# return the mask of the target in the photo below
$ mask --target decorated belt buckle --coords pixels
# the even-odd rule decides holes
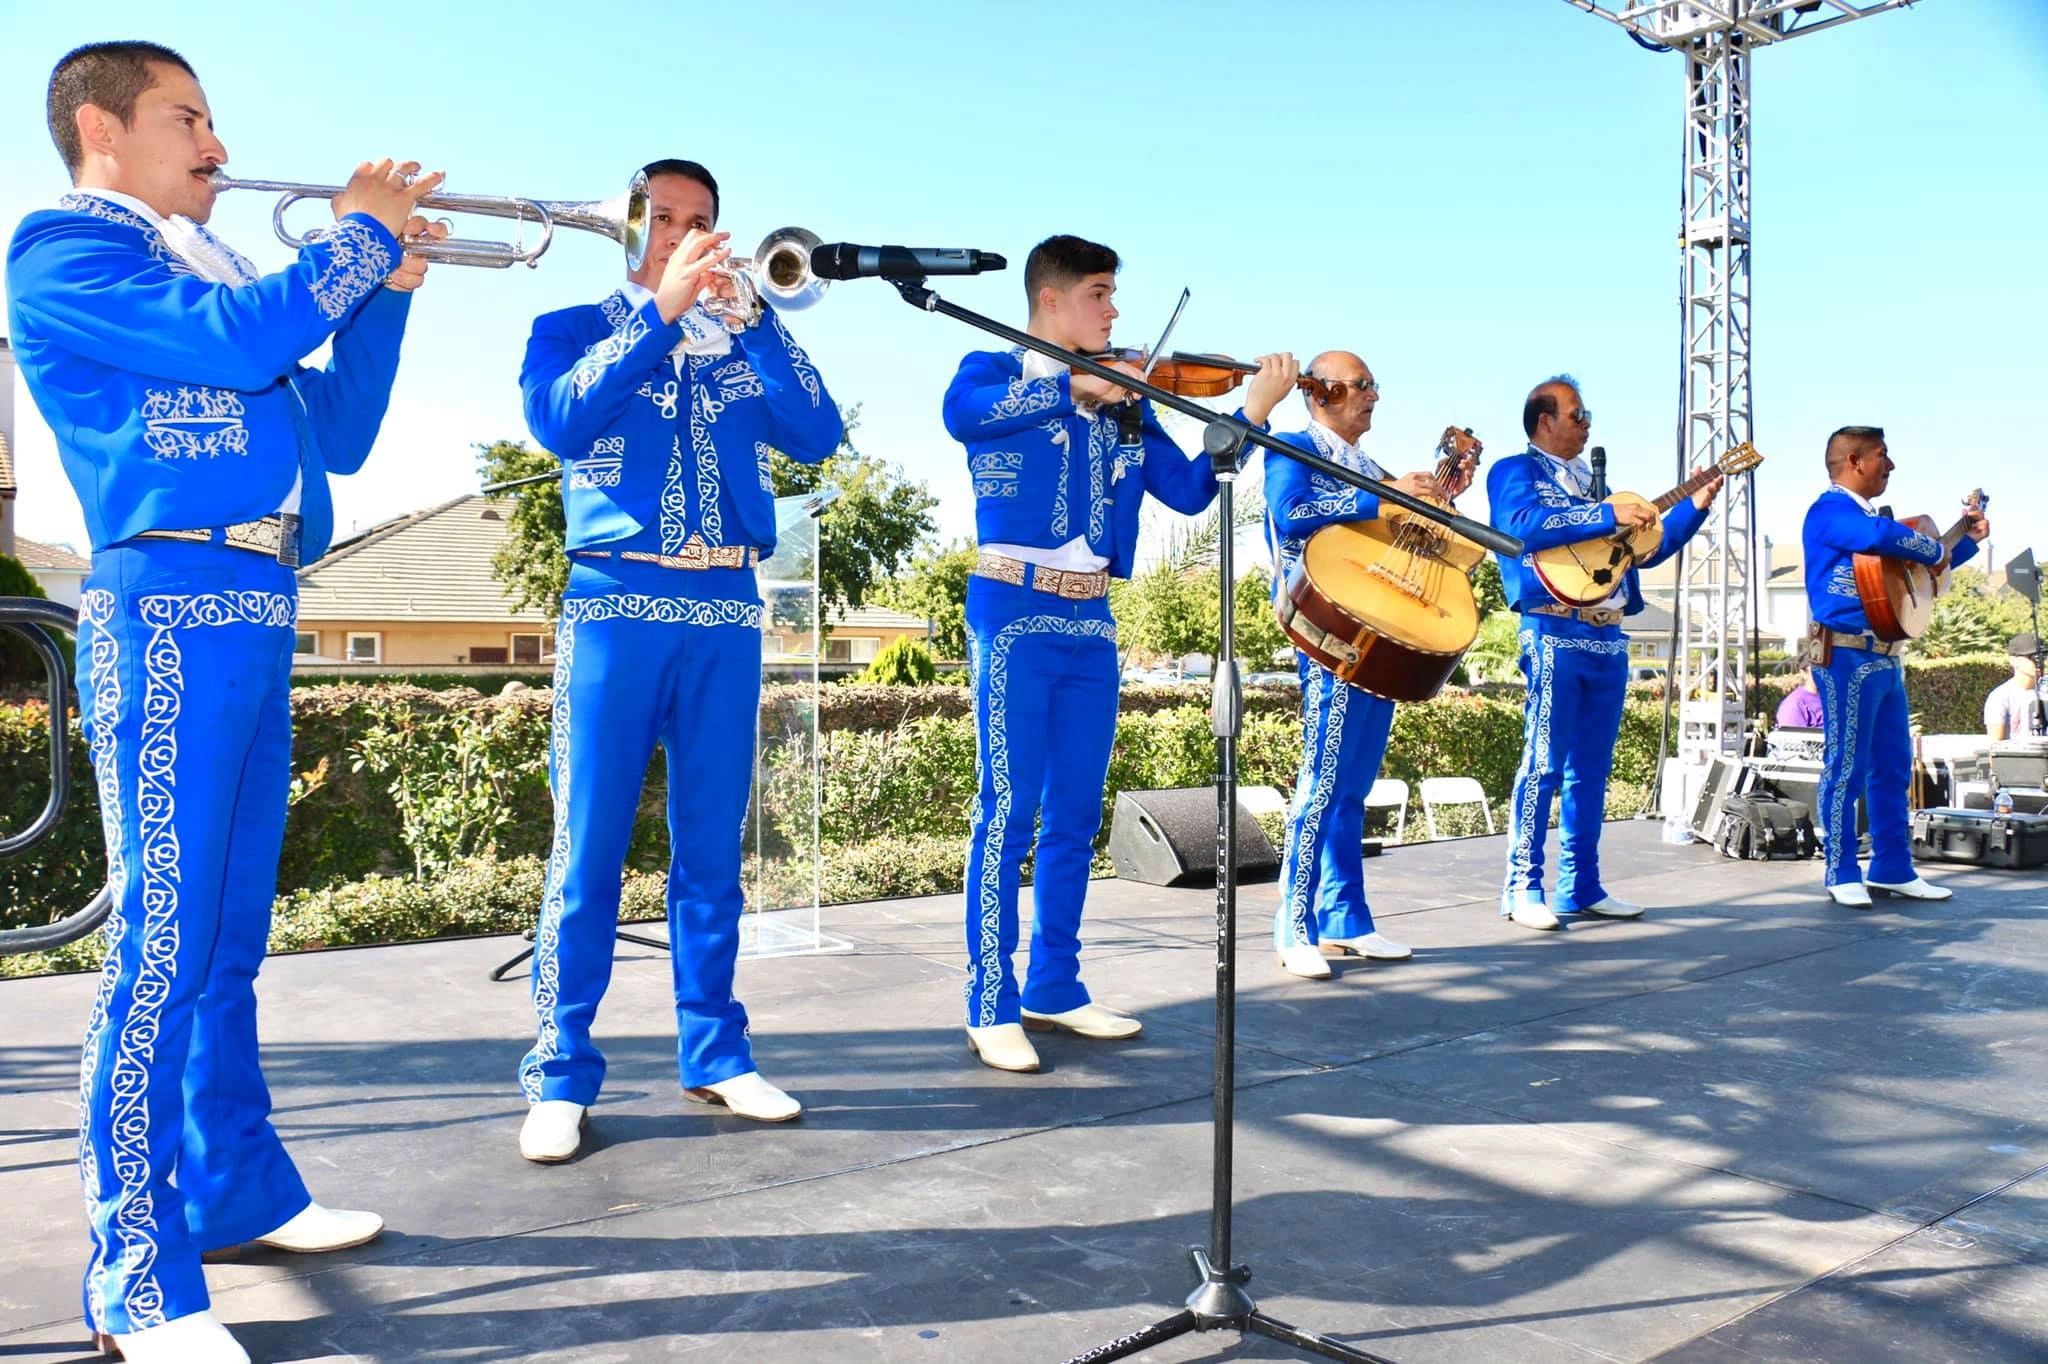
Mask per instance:
[[[303,519],[300,514],[280,512],[278,516],[279,534],[275,557],[281,565],[291,568],[300,567],[302,555],[302,533]]]

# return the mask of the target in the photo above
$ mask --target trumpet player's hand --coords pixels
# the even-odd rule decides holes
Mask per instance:
[[[429,262],[423,257],[408,249],[402,257],[399,266],[385,279],[385,287],[402,292],[410,292],[417,289],[424,282]],[[405,223],[399,239],[408,246],[445,239],[449,231],[449,225],[443,221],[430,222],[423,217],[414,216]]]
[[[332,209],[337,220],[351,213],[362,213],[375,219],[396,237],[401,235],[419,200],[439,189],[445,179],[445,173],[439,171],[421,175],[418,162],[395,163],[387,158],[375,163],[365,162],[360,164],[344,189],[332,199]]]
[[[1260,371],[1249,379],[1243,411],[1247,420],[1262,427],[1266,425],[1274,408],[1293,390],[1300,373],[1300,367],[1293,354],[1279,353],[1259,357]]]
[[[686,235],[668,259],[654,292],[657,310],[664,321],[672,323],[693,305],[701,295],[721,282],[730,290],[730,282],[721,280],[714,270],[732,254],[726,244],[731,234],[723,232],[707,232],[693,229]]]
[[[1085,402],[1103,406],[1112,405],[1128,401],[1135,396],[1131,391],[1112,382],[1087,374],[1075,373],[1070,380],[1070,391],[1075,403]],[[1143,371],[1137,366],[1121,361],[1108,362],[1107,367],[1139,378]]]

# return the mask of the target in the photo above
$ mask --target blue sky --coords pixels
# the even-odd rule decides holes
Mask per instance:
[[[66,187],[41,121],[48,66],[72,44],[144,36],[180,48],[200,72],[237,174],[338,183],[357,160],[390,154],[449,170],[451,190],[562,199],[606,198],[642,160],[676,154],[704,160],[722,180],[725,226],[743,249],[786,222],[838,239],[979,247],[1009,254],[1012,271],[946,285],[954,301],[1021,323],[1023,254],[1054,230],[1089,234],[1123,252],[1121,343],[1149,341],[1183,284],[1195,294],[1175,343],[1236,353],[1359,349],[1385,388],[1371,450],[1396,470],[1418,466],[1446,422],[1473,426],[1497,455],[1520,447],[1519,404],[1533,380],[1562,369],[1579,375],[1616,485],[1655,495],[1671,482],[1676,404],[1680,58],[1640,51],[1619,31],[1556,0],[1222,4],[819,4],[789,0],[767,7],[350,4],[66,6],[0,2],[0,226]],[[2033,0],[1927,0],[1919,6],[1768,49],[1755,61],[1754,348],[1759,511],[1767,534],[1790,536],[1818,488],[1824,433],[1848,421],[1885,425],[1899,466],[1890,500],[1943,518],[1971,483],[1991,490],[1996,558],[2048,541],[2048,479],[2040,474],[2048,296],[2040,245],[2048,228],[2048,8]],[[609,291],[622,271],[614,244],[570,232],[536,271],[439,270],[418,300],[391,414],[366,473],[336,485],[342,530],[474,488],[472,442],[524,435],[515,377],[532,317]],[[965,465],[939,424],[939,396],[977,333],[908,308],[882,283],[845,283],[793,323],[842,403],[862,406],[858,444],[931,485],[947,535],[972,529]],[[22,434],[22,532],[76,542],[78,516],[41,435]],[[281,262],[266,200],[228,195],[214,224],[261,264]]]

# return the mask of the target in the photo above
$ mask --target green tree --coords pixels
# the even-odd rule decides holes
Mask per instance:
[[[856,679],[859,684],[902,686],[917,686],[930,685],[936,677],[936,667],[929,648],[923,640],[906,636],[899,638],[881,650]]]
[[[1488,554],[1472,572],[1471,581],[1479,615],[1482,620],[1492,613],[1507,607],[1498,561],[1494,555]]]
[[[21,687],[40,691],[47,686],[47,671],[45,663],[32,645],[12,628],[0,629],[0,690],[12,691]],[[46,599],[47,595],[42,586],[22,564],[11,556],[0,555],[0,597]],[[70,640],[58,632],[59,647],[68,659],[71,655]]]
[[[565,551],[565,522],[559,478],[548,478],[491,497],[506,507],[507,537],[493,557],[493,574],[505,587],[512,610],[540,607],[552,620],[557,614],[569,571]],[[534,450],[521,441],[501,440],[476,446],[481,479],[488,485],[559,472],[559,463],[548,452]]]
[[[802,465],[778,451],[770,455],[773,495],[783,497],[811,493],[828,484],[839,489],[840,497],[822,514],[820,529],[821,606],[829,617],[834,610],[863,605],[871,588],[902,571],[917,547],[932,535],[936,527],[930,513],[938,501],[923,483],[908,480],[896,466],[859,453],[851,440],[859,414],[857,405],[845,412],[847,435],[838,451],[820,465]]]
[[[1462,665],[1469,683],[1517,681],[1520,675],[1517,667],[1519,616],[1514,611],[1503,608],[1494,610],[1483,617],[1476,638],[1464,656]]]
[[[2031,610],[2026,598],[2007,587],[1990,593],[1986,575],[1974,567],[1955,570],[1949,590],[1936,599],[1930,627],[1913,644],[1913,653],[1922,658],[1946,658],[1977,654],[2004,654],[2011,636],[2031,630]]]
[[[1162,563],[1147,572],[1113,588],[1111,605],[1118,622],[1119,643],[1126,651],[1141,655],[1178,657],[1193,653],[1214,653],[1218,618],[1213,595],[1214,572],[1180,569],[1169,563]]]
[[[1256,568],[1239,578],[1234,598],[1236,645],[1243,671],[1265,671],[1272,669],[1274,655],[1291,644],[1281,627],[1272,602],[1272,578],[1266,569]]]
[[[930,514],[937,501],[922,483],[907,480],[895,466],[860,454],[850,438],[858,418],[857,408],[846,411],[848,435],[837,452],[819,465],[801,465],[778,451],[771,453],[771,482],[775,497],[808,494],[828,484],[840,489],[840,497],[821,517],[820,553],[821,607],[828,617],[836,610],[860,606],[875,583],[900,571],[915,547],[935,530]],[[538,606],[553,618],[566,583],[565,526],[559,482],[550,479],[500,495],[515,502],[507,518],[509,536],[493,560],[493,570],[515,607]],[[480,470],[487,485],[557,470],[554,456],[511,440],[478,445]]]
[[[907,572],[875,584],[873,592],[876,603],[925,618],[932,625],[931,650],[939,658],[956,660],[966,658],[965,603],[968,583],[978,558],[977,549],[970,541],[958,540],[944,546],[929,547],[913,559]]]

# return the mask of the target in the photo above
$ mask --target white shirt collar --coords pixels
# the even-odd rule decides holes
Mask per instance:
[[[1830,484],[1834,491],[1838,491],[1849,497],[1868,515],[1876,515],[1877,511],[1875,505],[1862,495],[1838,483]]]
[[[92,196],[132,211],[153,227],[161,230],[166,220],[143,201],[120,192],[98,187],[73,189],[70,193]]]

